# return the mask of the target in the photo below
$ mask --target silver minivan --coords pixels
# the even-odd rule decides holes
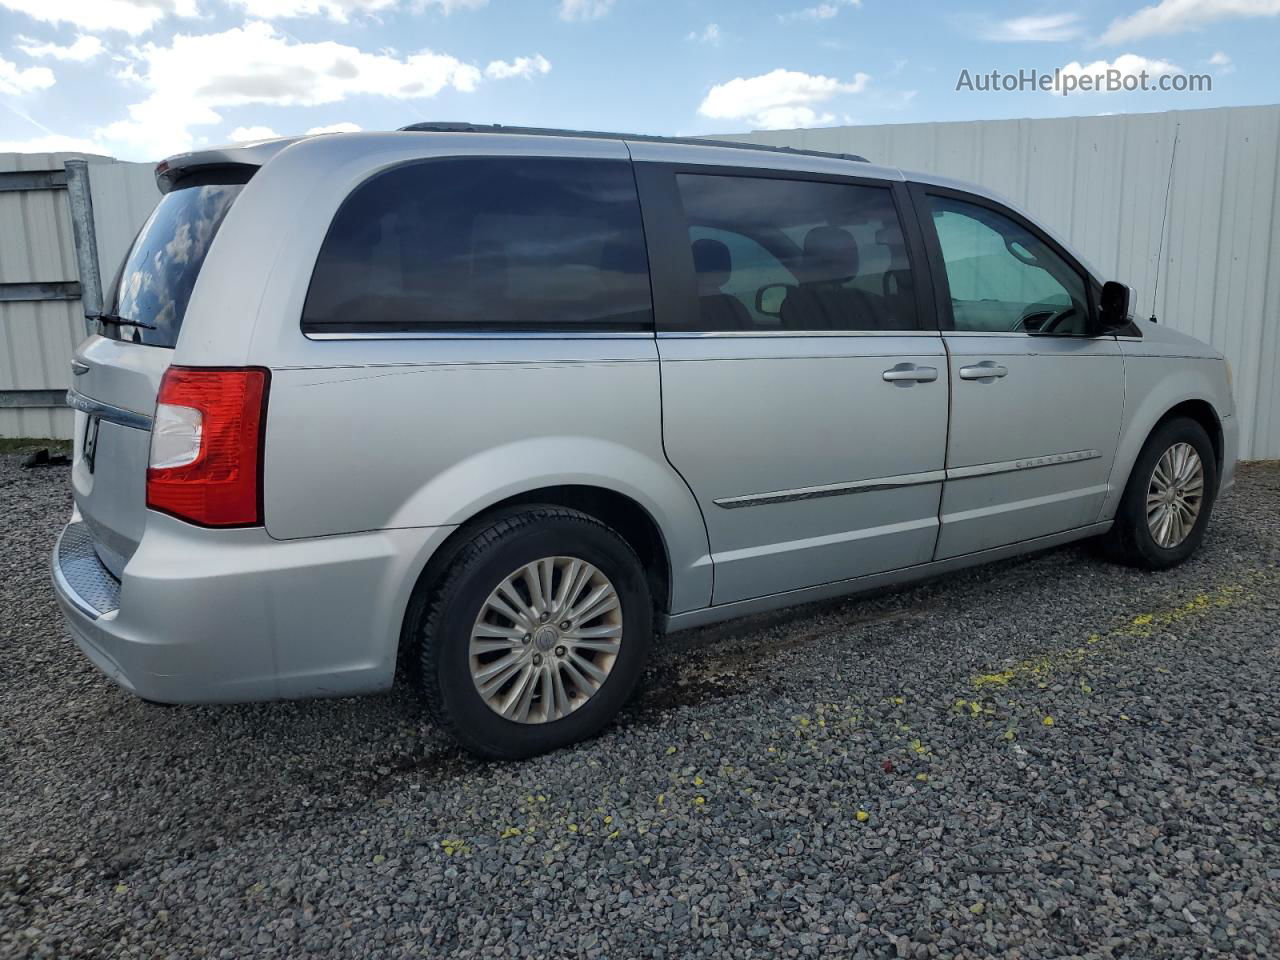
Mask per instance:
[[[432,717],[470,751],[494,758],[525,757],[593,735],[612,719],[634,689],[654,636],[762,610],[884,586],[1094,536],[1116,560],[1158,570],[1184,561],[1202,542],[1215,498],[1232,484],[1237,432],[1227,363],[1208,345],[1130,315],[1128,287],[1105,280],[1051,231],[983,188],[829,154],[713,142],[427,123],[396,132],[326,135],[190,152],[157,166],[162,196],[108,290],[108,311],[73,357],[74,511],[54,550],[52,576],[73,636],[95,665],[141,698],[178,704],[361,694],[390,688],[401,664],[421,689]]]

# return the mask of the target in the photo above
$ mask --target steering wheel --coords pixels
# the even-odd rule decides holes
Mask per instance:
[[[1059,325],[1077,313],[1076,308],[1073,304],[1065,308],[1055,311],[1051,310],[1035,309],[1020,317],[1019,324],[1021,328],[1037,333],[1050,333],[1055,331]],[[1032,322],[1038,318],[1045,318],[1033,327]]]

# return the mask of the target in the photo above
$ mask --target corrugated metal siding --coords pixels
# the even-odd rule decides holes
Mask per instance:
[[[86,328],[80,301],[37,301],[0,302],[0,390],[65,390],[69,383],[69,360],[74,348],[85,336]],[[67,191],[63,188],[0,192],[0,282],[75,281],[79,279]],[[150,165],[120,163],[104,158],[91,158],[89,166],[101,267],[105,279],[110,279],[129,242],[159,197]],[[17,408],[0,406],[0,436],[69,437],[73,420],[66,407],[37,407]],[[0,171],[61,170],[68,154],[0,154]]]
[[[161,197],[155,182],[154,165],[131,163],[90,164],[89,173],[100,267],[104,285],[109,284],[138,231]]]
[[[980,183],[1009,197],[1069,239],[1104,275],[1130,283],[1137,292],[1136,313],[1149,317],[1153,307],[1161,323],[1211,342],[1233,362],[1243,458],[1280,458],[1280,118],[1280,105],[1118,116],[898,125],[759,132],[728,138],[863,155],[875,163],[942,174]],[[1170,191],[1163,257],[1158,257],[1167,187]],[[1169,174],[1175,133],[1178,143],[1171,182]],[[1159,292],[1154,289],[1159,258]]]

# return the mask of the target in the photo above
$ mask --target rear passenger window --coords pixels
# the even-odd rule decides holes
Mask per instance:
[[[687,222],[699,299],[697,331],[884,331],[916,329],[917,320],[913,282],[904,236],[889,187],[882,187],[743,176],[677,174],[677,182]]]
[[[628,161],[547,158],[459,157],[410,164],[381,173],[354,190],[337,213],[320,251],[303,312],[302,327],[308,333],[499,330],[584,332],[652,329],[649,278],[635,181]]]

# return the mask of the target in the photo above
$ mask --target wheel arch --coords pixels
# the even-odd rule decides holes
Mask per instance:
[[[1148,431],[1148,437],[1167,422],[1173,419],[1184,417],[1199,423],[1205,430],[1209,437],[1214,449],[1216,472],[1221,475],[1224,459],[1224,438],[1221,420],[1212,404],[1207,400],[1200,398],[1192,398],[1178,403],[1165,412]]]
[[[1225,464],[1225,439],[1221,416],[1211,397],[1212,391],[1207,389],[1179,393],[1164,389],[1156,389],[1147,394],[1131,413],[1126,411],[1125,423],[1120,435],[1112,475],[1111,489],[1099,517],[1100,522],[1113,519],[1141,451],[1154,432],[1171,419],[1186,417],[1200,424],[1209,436],[1215,455],[1216,476],[1221,480]]]
[[[481,529],[501,518],[538,506],[556,506],[579,511],[613,528],[635,551],[641,562],[654,603],[655,623],[663,622],[675,603],[676,576],[668,539],[651,511],[634,498],[610,487],[579,483],[559,483],[533,487],[483,506],[457,526],[431,555],[419,573],[403,617],[399,646],[399,659],[402,667],[411,666],[405,655],[412,647],[412,630],[426,607],[432,585],[443,575],[460,549]]]

